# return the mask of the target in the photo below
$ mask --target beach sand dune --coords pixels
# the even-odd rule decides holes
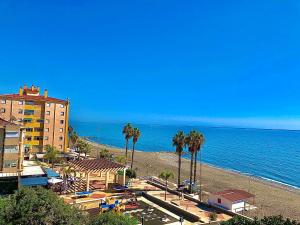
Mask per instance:
[[[256,195],[255,204],[258,208],[252,212],[248,212],[246,215],[254,217],[259,217],[275,215],[282,215],[300,221],[300,190],[260,179],[243,175],[235,172],[225,170],[207,165],[202,165],[202,181],[204,193],[219,191],[231,188],[241,189],[252,193]],[[137,170],[138,176],[153,175],[158,176],[162,170],[166,169],[174,172],[176,178],[177,174],[177,168],[178,158],[176,154],[165,152],[146,152],[136,151],[135,155],[134,166]],[[124,155],[125,150],[93,143],[94,149],[94,155],[97,150],[105,148],[117,155]],[[182,159],[182,180],[189,179],[189,172],[190,160]],[[203,199],[207,199],[207,195],[203,195]],[[198,176],[199,174],[199,170],[200,166],[198,166]]]

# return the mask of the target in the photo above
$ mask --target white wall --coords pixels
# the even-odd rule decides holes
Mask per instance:
[[[228,210],[235,212],[235,210],[244,207],[245,202],[241,202],[233,203],[232,202],[222,197],[223,196],[210,195],[209,198],[208,202],[209,204],[219,206]],[[218,199],[220,198],[221,200],[221,204],[218,203]]]
[[[245,206],[245,202],[243,200],[242,202],[238,202],[233,204],[232,207],[232,211],[234,212],[238,212],[243,211]]]

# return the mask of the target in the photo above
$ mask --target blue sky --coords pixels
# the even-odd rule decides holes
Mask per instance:
[[[72,119],[84,121],[107,120],[126,121],[202,123],[248,127],[281,128],[300,129],[300,28],[300,1],[259,0],[245,1],[241,0],[229,1],[179,1],[175,0],[99,1],[54,0],[50,1],[22,1],[2,0],[0,4],[0,93],[16,92],[25,83],[29,85],[34,84],[48,89],[51,96],[71,99],[72,107]]]

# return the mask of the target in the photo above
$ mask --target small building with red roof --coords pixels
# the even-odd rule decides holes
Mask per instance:
[[[211,205],[215,206],[234,212],[239,212],[244,211],[251,208],[251,205],[247,202],[251,200],[254,202],[255,195],[245,191],[236,189],[229,189],[219,192],[217,192],[210,194],[208,202]]]

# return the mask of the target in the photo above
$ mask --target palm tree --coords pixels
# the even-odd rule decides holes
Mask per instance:
[[[72,145],[72,147],[76,147],[75,148],[77,147],[77,142],[78,142],[80,138],[79,137],[75,131],[74,130],[71,134],[70,132],[70,141]]]
[[[72,174],[74,174],[74,178],[76,178],[76,170],[72,167],[70,166],[66,166],[62,168],[63,175],[64,185],[64,191],[66,191],[68,182],[66,181],[68,181],[68,177]],[[76,185],[74,185],[75,190],[74,191],[76,194]]]
[[[85,153],[85,157],[86,155],[88,152],[89,150],[90,152],[90,146],[88,146],[87,142],[84,140],[79,138],[76,143],[76,147],[78,154],[78,161],[80,158],[81,153]]]
[[[123,156],[119,155],[115,157],[115,160],[117,163],[124,164],[126,163],[126,159],[125,156]]]
[[[123,128],[123,129],[122,133],[124,134],[126,142],[126,147],[125,145],[126,150],[125,155],[127,161],[128,153],[128,143],[130,138],[132,138],[133,134],[133,128],[129,122],[128,124],[126,124]]]
[[[87,142],[85,140],[83,145],[84,149],[83,147],[82,151],[85,155],[85,159],[87,156],[87,154],[90,154],[92,150],[92,146]]]
[[[179,131],[173,138],[173,146],[176,147],[176,153],[178,156],[178,189],[181,183],[181,159],[186,142],[185,143],[186,138],[184,133],[183,131]]]
[[[52,169],[54,168],[54,164],[57,160],[59,152],[55,147],[50,145],[46,145],[45,147],[46,153],[44,156],[44,158],[48,160],[51,164],[52,165]]]
[[[171,172],[166,170],[160,173],[162,174],[158,175],[160,176],[158,177],[162,179],[165,180],[166,184],[165,182],[165,200],[166,202],[167,192],[168,184],[168,180],[174,178],[174,174]]]
[[[190,172],[190,179],[189,188],[189,192],[192,193],[192,188],[193,174],[193,170],[194,158],[196,149],[195,146],[196,134],[197,132],[193,130],[189,134],[186,138],[186,143],[188,147],[189,151],[191,155]]]
[[[200,167],[201,169],[201,152],[200,152],[202,145],[203,145],[205,140],[204,141],[204,137],[202,133],[198,132],[196,132],[195,137],[195,154],[194,171],[194,183],[196,183],[196,179],[197,163],[197,155],[199,151],[200,153]]]
[[[135,146],[141,134],[140,130],[138,128],[134,128],[132,133],[133,141],[132,157],[131,162],[131,171],[133,168],[134,154],[135,150]]]

